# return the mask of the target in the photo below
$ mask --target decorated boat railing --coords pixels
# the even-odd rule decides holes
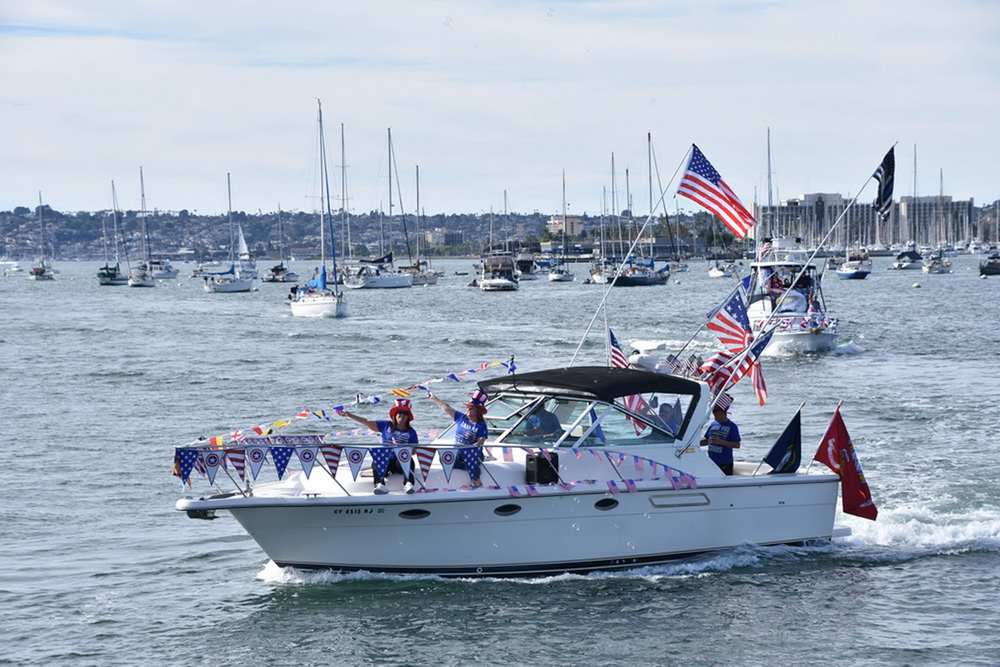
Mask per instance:
[[[460,458],[468,471],[481,466],[487,477],[492,479],[488,463],[501,461],[507,463],[526,459],[528,454],[534,454],[549,461],[556,480],[549,484],[488,485],[481,488],[489,490],[507,489],[511,496],[538,495],[541,488],[572,489],[580,485],[592,485],[613,493],[638,491],[637,481],[664,481],[676,489],[697,488],[696,479],[691,475],[651,459],[606,449],[568,448],[553,449],[525,446],[456,447],[433,445],[398,446],[327,443],[325,434],[246,438],[237,446],[186,445],[175,448],[174,474],[190,486],[195,474],[207,479],[210,486],[228,478],[236,492],[252,496],[254,484],[265,469],[279,480],[291,474],[324,474],[335,480],[346,462],[351,479],[357,482],[367,461],[381,477],[386,473],[391,452],[405,468],[414,460],[418,493],[474,490],[470,485],[431,488],[427,483],[435,458],[448,484]],[[558,455],[580,458],[591,457],[607,467],[607,479],[566,479],[559,475]],[[347,495],[353,494],[340,484],[340,490]]]

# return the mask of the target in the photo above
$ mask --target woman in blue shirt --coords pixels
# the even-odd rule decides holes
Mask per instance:
[[[380,433],[382,443],[397,445],[418,443],[418,435],[411,425],[413,418],[409,399],[397,399],[389,414],[390,420],[370,420],[343,410],[338,413],[365,426],[371,430]],[[372,449],[373,462],[372,467],[376,495],[388,493],[384,477],[394,473],[405,474],[392,448],[387,446],[388,460],[384,475],[380,474],[374,459],[385,454]],[[414,463],[411,457],[409,473],[405,477],[403,489],[408,494],[414,493]]]
[[[455,444],[460,447],[455,467],[459,469],[467,468],[473,487],[482,487],[480,463],[482,459],[481,449],[488,436],[488,427],[485,421],[487,395],[479,389],[472,393],[470,401],[465,403],[466,409],[464,415],[431,393],[427,396],[455,422]]]

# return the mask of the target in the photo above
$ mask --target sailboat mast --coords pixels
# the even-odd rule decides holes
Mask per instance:
[[[144,255],[147,262],[147,269],[149,268],[148,263],[151,257],[151,253],[149,237],[145,194],[144,189],[144,177],[142,168],[140,165],[140,185],[141,207],[143,238]]]
[[[346,243],[348,250],[348,257],[353,259],[353,252],[351,235],[348,215],[347,210],[348,205],[347,186],[347,180],[346,176],[347,172],[344,124],[342,122],[340,127],[341,143],[341,212],[342,230],[346,237]]]
[[[416,248],[416,268],[418,272],[421,268],[421,264],[420,249],[421,245],[420,230],[420,188],[419,165],[415,165],[416,177],[416,205],[415,226]]]
[[[230,243],[229,258],[232,266],[234,266],[235,259],[234,252],[235,240],[232,214],[231,193],[231,174],[227,171],[227,186],[228,208],[228,217],[230,236]]]
[[[329,181],[327,163],[325,137],[323,128],[321,102],[318,101],[321,169],[322,184],[324,197],[322,208],[325,224],[321,224],[321,229],[326,228],[329,235],[332,271],[334,286],[338,283],[338,274],[336,261],[335,242],[333,227]],[[322,263],[325,267],[325,256]]]

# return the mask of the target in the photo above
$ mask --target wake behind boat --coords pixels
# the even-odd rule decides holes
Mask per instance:
[[[746,544],[782,544],[829,538],[845,533],[834,525],[839,476],[810,471],[768,475],[769,466],[756,462],[736,463],[734,476],[725,476],[698,444],[711,413],[713,394],[705,382],[629,368],[575,367],[501,377],[478,382],[480,390],[489,394],[485,461],[454,447],[454,425],[429,445],[391,446],[401,462],[416,459],[419,491],[411,496],[391,487],[388,495],[376,495],[371,480],[358,475],[368,456],[384,448],[354,444],[326,435],[255,438],[213,447],[205,443],[176,449],[177,472],[184,480],[199,466],[213,481],[221,481],[223,469],[236,487],[230,491],[178,500],[176,508],[194,518],[215,518],[219,510],[228,510],[278,566],[471,577],[618,570]],[[670,428],[646,408],[656,403],[676,406],[680,422]],[[545,434],[528,429],[540,408],[559,424]],[[455,469],[458,458],[481,468],[484,487],[471,487],[467,471]],[[268,458],[281,480],[257,484],[254,480]],[[289,460],[299,460],[302,470],[284,476]]]

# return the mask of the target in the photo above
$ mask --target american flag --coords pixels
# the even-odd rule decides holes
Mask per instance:
[[[610,348],[611,366],[618,368],[628,368],[628,362],[616,338],[609,327],[608,332],[610,344]],[[628,409],[636,413],[641,413],[646,410],[647,405],[640,395],[631,395],[623,397],[623,402]],[[633,419],[633,425],[637,434],[641,433],[646,427],[645,423]]]
[[[732,405],[734,400],[732,396],[726,392],[722,392],[716,400],[715,405],[716,405],[728,411]]]
[[[613,333],[609,327],[608,331],[610,344],[610,364],[612,367],[623,368],[628,368],[628,362],[626,357],[623,352],[621,347]]]
[[[747,346],[752,338],[746,307],[740,291],[738,287],[723,305],[708,314],[707,328],[714,332],[724,346],[733,351],[741,350]]]
[[[692,154],[686,171],[679,185],[678,193],[694,201],[718,216],[728,228],[732,230],[740,240],[745,238],[749,230],[755,225],[755,221],[734,192],[728,186],[696,145],[692,145]]]
[[[758,262],[763,260],[764,257],[771,251],[773,246],[771,239],[765,239],[760,249],[756,258]]]

